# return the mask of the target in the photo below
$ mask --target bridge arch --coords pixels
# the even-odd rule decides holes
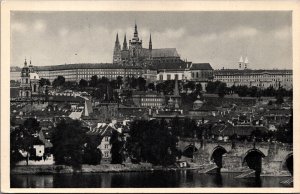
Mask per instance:
[[[284,170],[288,170],[291,174],[292,176],[293,174],[293,152],[290,152],[292,153],[287,154],[283,161],[282,160],[281,169]]]
[[[227,150],[223,147],[218,145],[218,146],[213,149],[210,156],[210,160],[214,162],[218,167],[218,168],[222,168],[222,157],[226,152],[227,154]]]
[[[266,157],[265,156],[265,154],[261,151],[258,149],[254,148],[249,150],[244,154],[244,155],[242,159],[242,164],[244,165],[246,164],[250,169],[255,170],[256,176],[259,176],[261,172],[262,168],[262,158]]]
[[[190,158],[193,158],[194,153],[197,151],[198,151],[198,150],[196,146],[192,144],[191,144],[187,146],[183,149],[182,155]]]

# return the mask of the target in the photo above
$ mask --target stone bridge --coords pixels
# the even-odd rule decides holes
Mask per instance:
[[[197,139],[180,139],[177,146],[179,150],[181,150],[184,156],[192,158],[197,163],[201,165],[209,164],[214,163],[220,168],[231,170],[241,169],[247,167],[256,171],[261,172],[271,173],[278,174],[283,171],[288,171],[293,175],[293,149],[291,145],[279,143],[262,142],[258,143],[250,142],[237,142],[233,144],[232,142],[221,142],[215,141],[211,142],[205,141],[201,141]]]

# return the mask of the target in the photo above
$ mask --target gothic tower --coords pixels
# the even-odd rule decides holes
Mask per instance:
[[[139,61],[142,50],[142,40],[139,39],[138,34],[137,25],[135,24],[134,32],[134,36],[133,36],[132,40],[129,40],[129,52],[131,60],[132,65],[134,65],[134,66],[139,64]]]
[[[20,86],[19,97],[23,99],[27,99],[31,98],[31,93],[30,76],[30,69],[27,65],[27,62],[25,58],[24,67],[22,68],[21,75],[21,81]]]
[[[123,64],[124,66],[128,64],[129,62],[129,52],[126,38],[126,34],[125,34],[123,43],[123,47],[121,53],[122,66]]]
[[[114,49],[113,57],[113,61],[114,65],[115,63],[117,64],[121,63],[121,47],[119,41],[118,34],[117,32],[116,39]]]
[[[149,47],[150,52],[152,49],[152,43],[151,34],[150,34]]]

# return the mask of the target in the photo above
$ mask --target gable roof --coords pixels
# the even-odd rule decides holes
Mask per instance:
[[[153,58],[162,57],[179,57],[179,55],[176,49],[177,48],[164,48],[160,49],[152,49],[152,53],[151,54]]]
[[[192,63],[191,68],[190,66],[190,70],[213,70],[213,69],[209,63]]]

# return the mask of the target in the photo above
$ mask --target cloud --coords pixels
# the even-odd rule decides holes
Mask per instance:
[[[69,30],[64,27],[60,29],[59,32],[58,32],[61,37],[64,37],[68,35],[69,31]]]
[[[284,27],[277,29],[273,32],[274,37],[281,40],[285,40],[290,39],[292,34],[292,30],[291,27],[285,26]]]
[[[41,20],[36,20],[34,24],[33,25],[33,29],[37,31],[38,32],[44,32],[46,29],[46,25],[45,21]]]
[[[252,37],[258,34],[258,30],[252,27],[246,26],[238,26],[238,27],[231,29],[233,30],[226,31],[225,30],[224,35],[230,38],[237,38]]]
[[[28,29],[26,25],[22,23],[16,22],[15,22],[11,24],[11,29],[12,31],[24,33],[27,32]]]

